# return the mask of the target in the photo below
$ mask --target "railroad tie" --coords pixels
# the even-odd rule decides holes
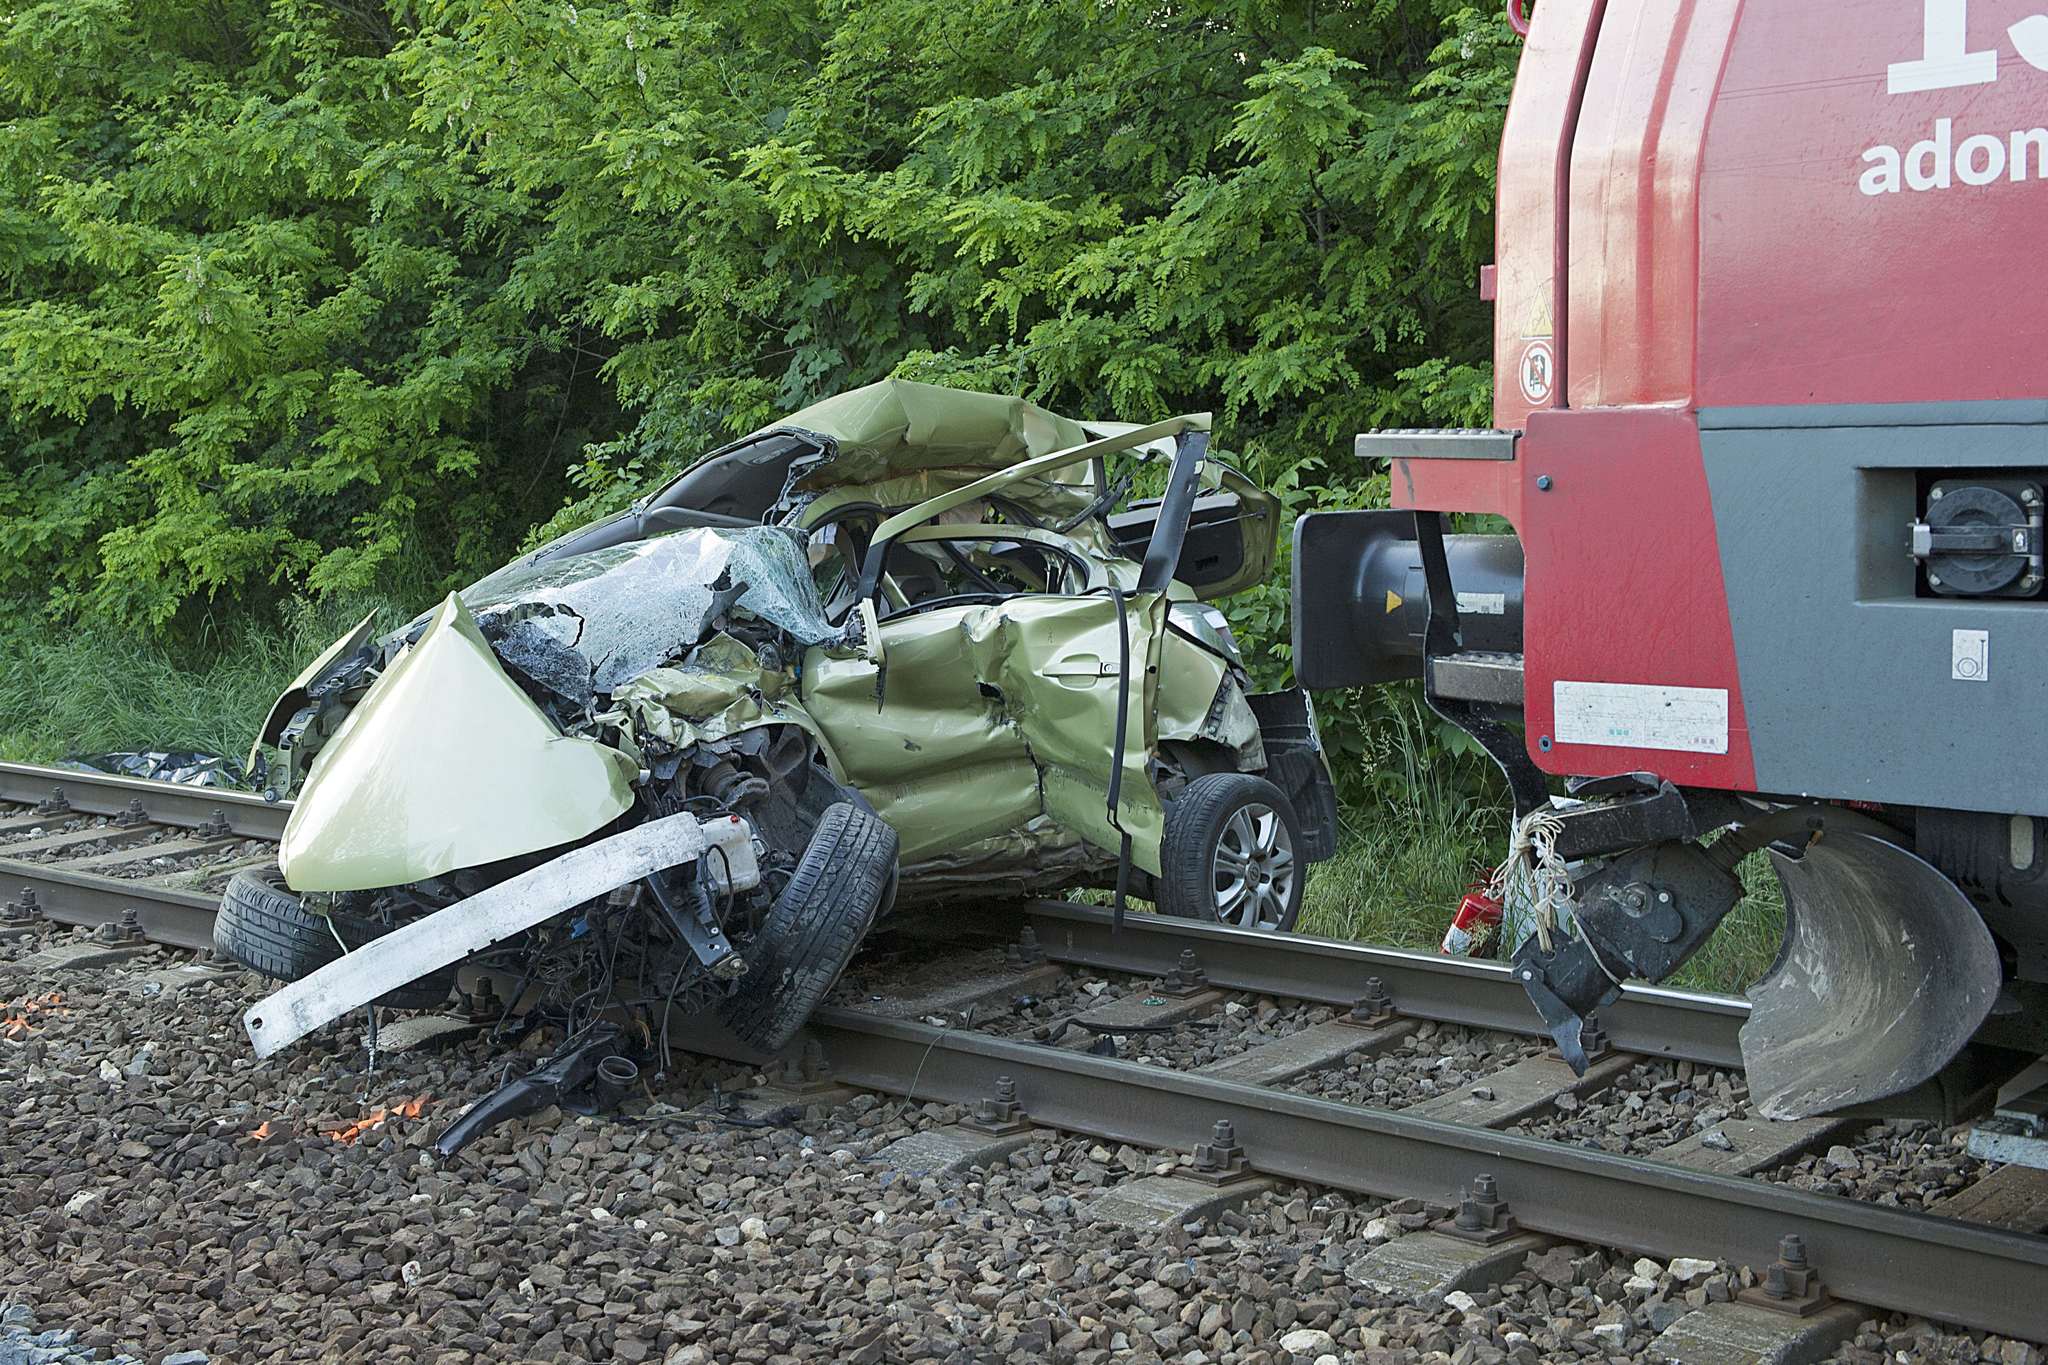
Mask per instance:
[[[1605,1088],[1643,1058],[1627,1053],[1612,1053],[1593,1062],[1583,1076],[1575,1075],[1561,1059],[1547,1055],[1527,1058],[1476,1082],[1402,1110],[1405,1115],[1486,1128],[1502,1128],[1553,1107],[1562,1095],[1585,1096]]]
[[[1928,1211],[1950,1218],[2027,1233],[2048,1232],[2048,1171],[2007,1164],[1962,1190],[1935,1203]]]

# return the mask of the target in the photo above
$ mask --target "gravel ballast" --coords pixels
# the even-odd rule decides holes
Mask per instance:
[[[139,1008],[129,979],[176,959],[150,953],[118,967],[44,981],[0,964],[8,1001],[39,1001],[19,1039],[0,1043],[6,1161],[0,1170],[9,1246],[0,1273],[0,1360],[94,1358],[250,1360],[652,1360],[684,1365],[742,1362],[1171,1361],[1192,1365],[1362,1364],[1646,1359],[1656,1332],[1685,1309],[1735,1292],[1743,1277],[1720,1266],[1680,1278],[1667,1267],[1573,1247],[1553,1249],[1499,1289],[1398,1303],[1362,1286],[1357,1267],[1373,1246],[1423,1227],[1441,1211],[1284,1185],[1205,1228],[1139,1233],[1090,1222],[1087,1196],[1185,1158],[1048,1136],[993,1169],[940,1178],[895,1170],[873,1159],[894,1138],[960,1117],[958,1110],[862,1096],[769,1128],[706,1120],[721,1095],[752,1080],[742,1069],[679,1056],[664,1084],[613,1119],[550,1113],[494,1131],[450,1164],[436,1162],[427,1146],[460,1107],[491,1089],[506,1057],[483,1038],[387,1057],[365,1077],[358,1024],[324,1033],[268,1064],[254,1062],[237,1017],[268,985],[234,972]],[[1876,1321],[1842,1359],[1891,1359],[1895,1337],[1929,1360],[2016,1360],[2004,1342]],[[420,1109],[340,1142],[332,1130],[413,1101]],[[0,947],[11,964],[40,945],[32,939]],[[1474,1064],[1502,1045],[1469,1038]]]
[[[1969,1125],[1945,1128],[1923,1120],[1889,1120],[1840,1136],[1834,1143],[1762,1174],[1758,1178],[1824,1194],[1839,1195],[1889,1206],[1922,1210],[1970,1185],[1997,1168],[1967,1153]]]
[[[1559,1096],[1556,1109],[1516,1123],[1509,1131],[1598,1150],[1640,1157],[1655,1157],[1658,1151],[1726,1120],[1750,1118],[1747,1088],[1739,1074],[1684,1061],[1651,1060],[1636,1064],[1605,1089],[1585,1097]]]
[[[1287,1088],[1321,1098],[1382,1109],[1402,1109],[1470,1086],[1490,1074],[1547,1051],[1546,1043],[1519,1035],[1426,1022],[1395,1046],[1374,1055],[1350,1054],[1338,1066],[1311,1073],[1289,1083]]]

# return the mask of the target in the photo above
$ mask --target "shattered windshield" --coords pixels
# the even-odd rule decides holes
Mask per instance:
[[[693,650],[735,608],[783,632],[801,647],[837,640],[843,631],[826,620],[799,535],[779,527],[692,529],[576,555],[513,566],[495,572],[460,594],[501,660],[550,693],[579,706]]]

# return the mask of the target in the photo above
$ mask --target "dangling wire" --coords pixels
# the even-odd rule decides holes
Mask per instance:
[[[1131,684],[1131,641],[1125,593],[1113,584],[1106,589],[1115,609],[1119,638],[1119,679],[1115,722],[1116,727],[1106,794],[1108,824],[1120,834],[1118,871],[1111,918],[1113,932],[1121,931],[1125,919],[1132,861],[1132,836],[1123,826],[1119,809],[1121,787],[1126,756]]]
[[[374,1076],[377,1063],[378,1033],[377,1005],[373,999],[366,1007],[366,1076]],[[351,951],[348,944],[343,940],[331,916],[323,916],[327,926],[344,956]]]
[[[1515,823],[1506,857],[1490,876],[1486,895],[1502,906],[1525,899],[1541,949],[1547,953],[1553,950],[1552,934],[1558,928],[1558,911],[1571,902],[1571,881],[1564,862],[1556,850],[1556,839],[1563,826],[1557,812],[1547,807],[1537,807]]]

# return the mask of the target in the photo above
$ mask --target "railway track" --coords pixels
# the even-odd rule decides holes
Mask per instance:
[[[289,814],[289,806],[246,794],[17,764],[0,764],[0,926],[30,922],[39,914],[59,924],[127,927],[158,943],[198,950],[210,948],[212,916],[221,889],[236,870],[269,861]]]
[[[974,1108],[981,1121],[952,1135],[968,1153],[1033,1126],[1201,1158],[1153,1192],[1170,1220],[1175,1197],[1208,1214],[1280,1179],[1458,1211],[1437,1238],[1476,1265],[1498,1245],[1521,1255],[1555,1237],[1665,1257],[1703,1257],[1752,1268],[1792,1333],[1817,1318],[1799,1288],[1813,1275],[1839,1300],[2037,1340],[2048,1337],[2048,1176],[2018,1167],[1971,1168],[1925,1210],[1796,1188],[1781,1173],[1870,1117],[1769,1124],[1731,1113],[1695,1115],[1685,1135],[1616,1152],[1556,1139],[1567,1115],[1691,1090],[1683,1077],[1716,1075],[1723,1094],[1737,1094],[1742,1000],[1635,988],[1602,1018],[1609,1050],[1582,1079],[1532,1041],[1503,1044],[1444,1084],[1354,1103],[1384,1061],[1429,1052],[1432,1041],[1530,1034],[1534,1023],[1519,988],[1499,965],[1312,939],[1275,937],[1137,914],[1116,931],[1103,910],[1036,902],[1002,924],[1016,938],[1006,952],[981,941],[886,934],[810,1026],[830,1076],[812,1075],[797,1099],[844,1087]],[[0,928],[23,929],[42,919],[189,949],[204,949],[218,887],[238,868],[265,861],[290,808],[242,795],[0,764]],[[1923,1113],[1970,1102],[1954,1085],[1901,1101]],[[1165,1056],[1181,1035],[1217,1038],[1192,1065]],[[744,1056],[707,1030],[681,1031],[708,1052]],[[1275,1015],[1258,1028],[1236,1027],[1263,1000]]]

